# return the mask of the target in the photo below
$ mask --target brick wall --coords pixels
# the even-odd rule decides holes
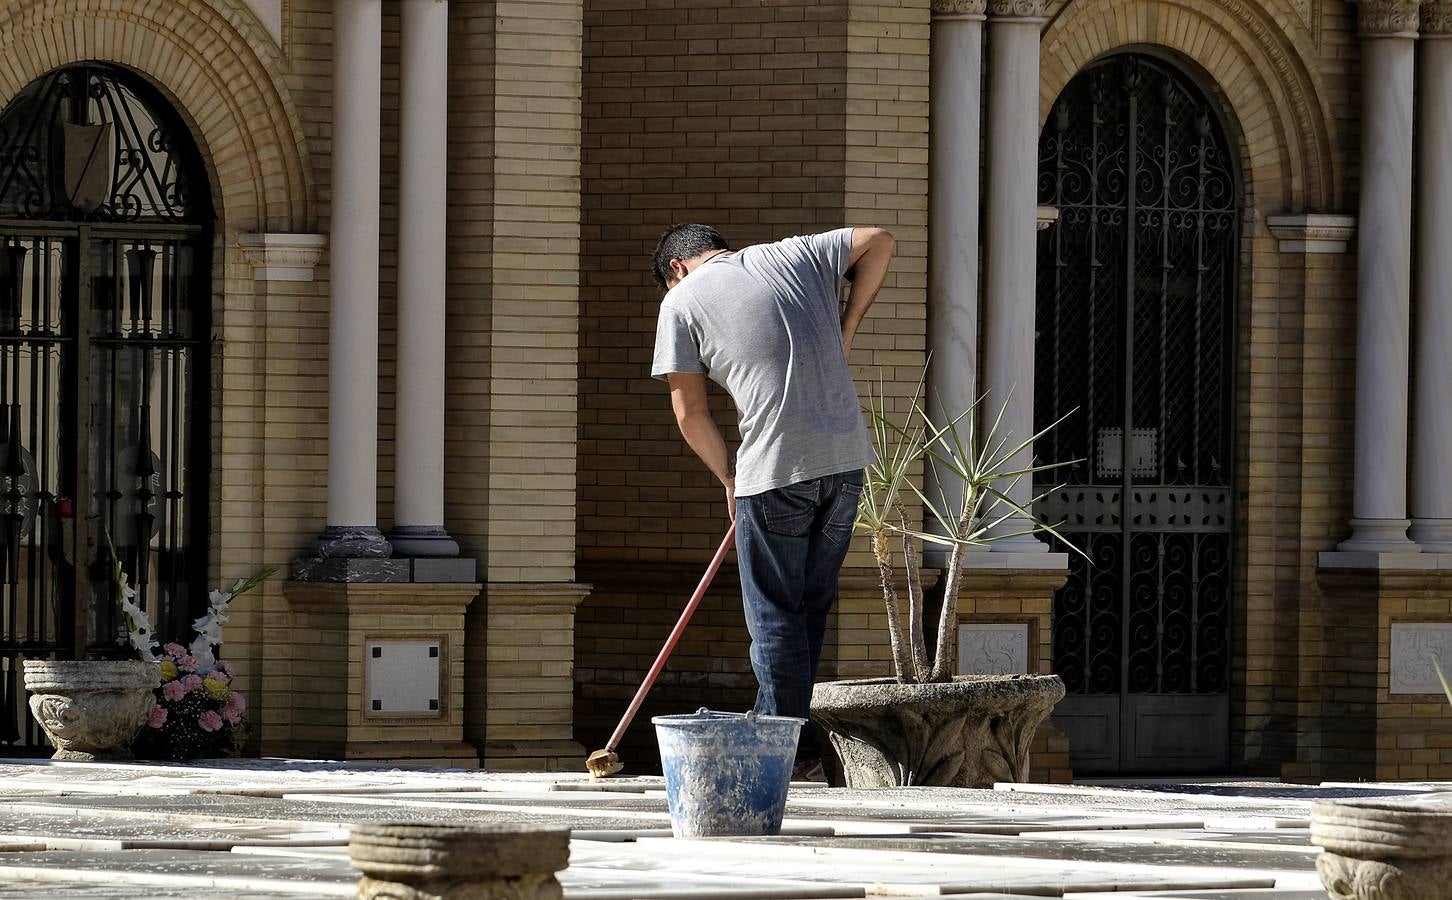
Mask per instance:
[[[577,614],[578,739],[604,739],[689,595],[727,526],[721,488],[680,439],[664,385],[648,377],[660,296],[649,275],[649,256],[661,231],[673,222],[702,221],[717,225],[735,246],[852,224],[887,226],[898,238],[898,260],[855,345],[852,362],[860,377],[885,379],[890,395],[910,394],[922,367],[926,228],[927,2],[839,2],[684,0],[665,5],[637,0],[588,0],[585,8],[579,533],[580,579],[596,586]],[[657,711],[749,707],[754,690],[737,590],[724,570],[649,703]],[[852,647],[885,660],[885,630],[866,635],[871,612],[838,616],[850,626]],[[730,441],[736,416],[723,394],[712,386],[713,408]],[[848,566],[869,562],[860,544]]]
[[[664,388],[647,377],[657,297],[645,259],[661,229],[675,220],[714,221],[736,245],[851,223],[889,226],[900,242],[891,280],[864,327],[852,361],[862,378],[884,377],[899,405],[921,366],[926,212],[928,0],[762,0],[563,0],[538,3],[454,0],[451,7],[447,525],[494,582],[596,582],[580,613],[575,658],[581,741],[598,733],[643,669],[726,526],[719,489],[677,435]],[[1441,616],[1445,582],[1382,578],[1358,586],[1317,571],[1317,554],[1345,536],[1351,493],[1355,257],[1283,254],[1263,223],[1269,213],[1355,211],[1358,65],[1352,6],[1316,3],[1288,7],[1078,0],[1052,3],[1043,41],[1042,112],[1085,62],[1121,46],[1160,45],[1200,76],[1229,111],[1247,190],[1237,348],[1237,520],[1233,759],[1246,768],[1310,778],[1338,766],[1379,764],[1381,774],[1440,773],[1428,750],[1450,741],[1443,706],[1386,695],[1384,629],[1393,615]],[[0,92],[8,96],[55,64],[101,56],[145,71],[175,98],[208,155],[219,204],[214,502],[216,577],[231,579],[259,565],[284,566],[321,528],[325,508],[327,257],[313,283],[256,285],[230,242],[238,232],[321,230],[328,219],[331,96],[331,0],[290,1],[280,49],[240,5],[190,0],[159,6],[147,0],[14,0],[0,12]],[[286,747],[291,679],[313,656],[292,648],[294,625],[276,584],[240,601],[227,636],[268,750]],[[751,686],[737,596],[725,572],[658,697],[661,710],[749,700]],[[398,22],[394,3],[385,21],[380,524],[391,521],[391,403]],[[880,603],[872,589],[846,594],[829,641],[828,670],[844,675],[883,671],[887,658]],[[1043,604],[995,597],[968,613],[1043,616]],[[470,695],[484,698],[481,620],[475,621]],[[717,395],[718,420],[728,428],[733,414]],[[1380,659],[1368,702],[1366,663]],[[858,574],[866,560],[860,546],[848,562]]]

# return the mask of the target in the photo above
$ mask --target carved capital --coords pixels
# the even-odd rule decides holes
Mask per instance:
[[[1447,38],[1452,36],[1452,0],[1432,0],[1422,3],[1420,10],[1420,31],[1423,37]]]
[[[984,18],[987,6],[987,0],[931,0],[931,10],[933,18],[943,18],[956,19],[960,18],[975,19],[980,19]]]
[[[1357,7],[1359,33],[1363,38],[1415,38],[1418,32],[1419,4],[1416,0],[1358,0]]]
[[[1045,18],[1046,0],[988,0],[988,15],[998,20],[1023,21],[1040,21]]]

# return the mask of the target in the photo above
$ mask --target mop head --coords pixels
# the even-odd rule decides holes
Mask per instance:
[[[586,766],[591,776],[596,779],[606,778],[616,774],[623,769],[623,763],[615,752],[608,750],[597,750],[587,758]]]

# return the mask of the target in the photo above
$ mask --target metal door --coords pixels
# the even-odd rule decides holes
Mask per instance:
[[[1057,100],[1040,140],[1040,201],[1059,209],[1059,223],[1041,234],[1038,252],[1035,418],[1041,427],[1068,416],[1035,450],[1041,459],[1081,461],[1049,474],[1037,512],[1089,557],[1071,554],[1071,575],[1054,600],[1053,663],[1069,690],[1054,719],[1070,738],[1073,766],[1080,772],[1206,771],[1224,768],[1228,761],[1229,645],[1232,603],[1233,315],[1238,277],[1239,186],[1224,130],[1204,92],[1176,68],[1150,55],[1124,54],[1101,60],[1076,77]]]
[[[109,576],[108,535],[163,641],[182,637],[206,605],[209,410],[208,371],[210,203],[198,152],[176,114],[150,85],[119,67],[90,64],[55,70],[28,86],[0,111],[0,745],[9,753],[40,749],[42,737],[27,715],[19,662],[24,658],[130,654]]]

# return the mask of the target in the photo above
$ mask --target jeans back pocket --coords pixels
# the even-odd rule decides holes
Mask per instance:
[[[809,531],[815,518],[820,489],[820,479],[788,485],[765,492],[762,496],[762,509],[766,531],[785,536],[803,536]]]
[[[836,499],[829,517],[823,528],[824,535],[836,543],[850,540],[863,488],[861,482],[843,481],[839,485]]]

